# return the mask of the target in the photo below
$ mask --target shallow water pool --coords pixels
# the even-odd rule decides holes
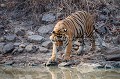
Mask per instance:
[[[91,70],[87,68],[83,68],[83,70],[81,67],[81,69],[77,67],[70,68],[66,67],[14,67],[4,66],[0,66],[0,79],[120,79],[120,69],[93,69]]]

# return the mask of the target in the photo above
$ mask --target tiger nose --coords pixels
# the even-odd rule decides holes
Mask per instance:
[[[58,38],[62,38],[62,36],[57,36]]]

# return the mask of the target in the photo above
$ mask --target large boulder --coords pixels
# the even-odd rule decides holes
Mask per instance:
[[[45,38],[39,35],[30,35],[32,36],[28,36],[28,40],[30,40],[30,42],[37,42],[41,43],[44,39]]]

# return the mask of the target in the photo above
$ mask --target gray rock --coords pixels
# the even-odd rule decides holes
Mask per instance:
[[[15,34],[18,36],[24,36],[26,33],[24,28],[15,28]]]
[[[50,22],[54,22],[55,21],[55,17],[53,13],[47,13],[43,15],[42,20],[43,21]]]
[[[28,36],[28,40],[32,41],[33,42],[40,42],[40,44],[43,40],[45,38],[39,35],[30,35],[32,36]]]
[[[46,41],[42,43],[42,46],[49,49],[50,48],[52,48],[52,42],[50,41]]]
[[[32,53],[36,52],[38,48],[32,44],[30,44],[26,46],[25,49],[27,52]]]
[[[38,31],[38,32],[42,34],[46,34],[52,32],[54,25],[52,24],[48,24],[50,25],[45,25],[39,28]]]
[[[15,42],[14,45],[16,47],[20,47],[18,46],[22,43],[18,42]]]
[[[104,21],[108,20],[108,17],[104,15],[100,15],[99,18],[100,21]]]
[[[3,53],[3,48],[5,44],[6,43],[0,43],[0,53]]]
[[[9,53],[13,51],[14,49],[14,44],[13,43],[10,43],[6,44],[3,48],[3,54]]]
[[[5,39],[8,41],[15,41],[16,36],[14,35],[8,35],[10,36],[5,36]]]
[[[48,49],[43,47],[39,46],[39,51],[42,53],[47,53],[48,51]]]

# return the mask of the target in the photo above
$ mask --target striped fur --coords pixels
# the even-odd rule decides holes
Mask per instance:
[[[90,38],[91,44],[92,42],[92,46],[91,50],[95,50],[95,40],[93,35],[94,27],[94,20],[92,16],[93,15],[91,15],[88,13],[84,11],[79,11],[77,12],[71,14],[71,15],[64,19],[60,21],[56,24],[54,28],[51,36],[50,37],[51,41],[52,39],[53,44],[53,48],[52,55],[50,59],[53,61],[55,61],[56,56],[57,52],[57,47],[59,46],[63,46],[65,49],[65,53],[64,58],[65,60],[69,60],[70,58],[71,51],[72,45],[72,41],[78,39],[79,39],[79,41],[81,44],[77,52],[75,53],[80,54],[83,52],[84,44],[84,37],[86,37]]]

